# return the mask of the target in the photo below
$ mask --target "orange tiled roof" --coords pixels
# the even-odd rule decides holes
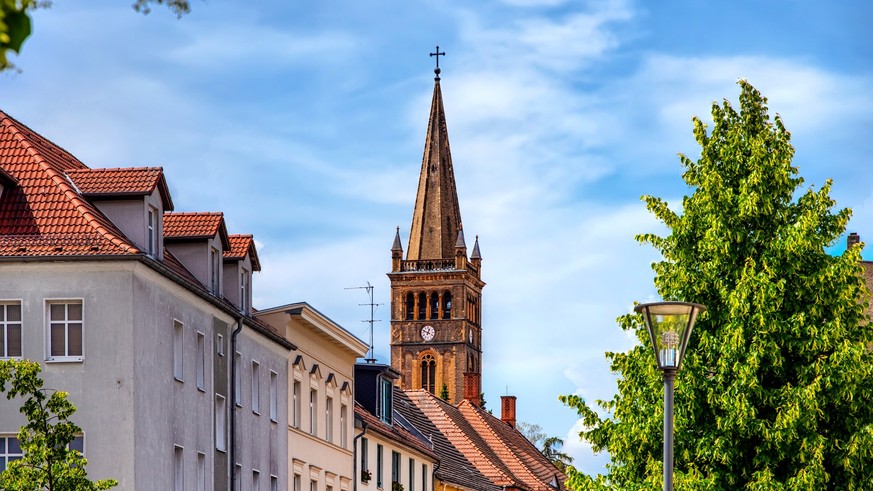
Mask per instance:
[[[163,235],[165,239],[200,239],[211,238],[218,234],[223,224],[223,213],[219,212],[181,212],[177,213],[164,213]]]
[[[404,391],[410,402],[416,406],[439,432],[492,484],[534,491],[554,490],[550,483],[554,477],[562,488],[566,477],[545,458],[522,434],[502,421],[466,400],[454,407],[424,390]]]
[[[0,111],[0,170],[16,182],[8,186],[0,197],[0,256],[87,256],[136,254],[140,252],[96,207],[83,198],[67,178],[65,173],[87,168],[83,163],[61,148],[42,137],[26,126]]]
[[[254,271],[262,271],[252,235],[248,234],[232,234],[228,236],[230,245],[230,249],[224,251],[223,256],[226,260],[242,260],[248,253]]]
[[[75,186],[84,196],[92,198],[126,196],[138,196],[151,194],[156,187],[160,188],[165,210],[172,210],[172,205],[163,172],[162,167],[137,167],[139,168],[73,169],[66,173]]]

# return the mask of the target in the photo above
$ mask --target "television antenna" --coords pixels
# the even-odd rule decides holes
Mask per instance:
[[[366,286],[344,288],[347,290],[356,289],[361,289],[366,290],[369,299],[369,303],[363,303],[358,306],[370,306],[370,318],[361,321],[369,324],[369,346],[368,357],[364,359],[368,363],[375,363],[374,346],[374,324],[381,321],[374,318],[376,308],[382,304],[374,303],[374,286],[368,281]]]

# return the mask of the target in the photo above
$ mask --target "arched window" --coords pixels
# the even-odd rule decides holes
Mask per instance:
[[[439,307],[439,298],[437,292],[430,293],[430,319],[438,319]]]
[[[425,293],[421,291],[418,298],[419,301],[418,306],[418,314],[416,319],[423,320],[427,318],[426,315],[427,297]]]
[[[406,303],[405,308],[406,312],[405,314],[406,320],[413,320],[414,314],[414,294],[410,292],[406,296]]]
[[[420,368],[421,366],[421,387],[434,395],[435,392],[435,385],[436,361],[432,354],[427,354],[422,358]]]
[[[452,297],[450,291],[445,291],[442,296],[443,306],[443,310],[442,319],[451,319]]]

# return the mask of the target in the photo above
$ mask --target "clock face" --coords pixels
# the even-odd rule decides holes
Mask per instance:
[[[435,329],[432,326],[429,325],[425,326],[421,329],[421,336],[423,340],[427,341],[431,341],[434,337],[435,333]]]

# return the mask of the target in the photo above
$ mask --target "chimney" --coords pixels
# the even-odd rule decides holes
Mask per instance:
[[[516,396],[501,396],[501,420],[514,429],[516,426]]]
[[[852,247],[860,242],[860,237],[858,233],[853,232],[848,235],[847,240],[847,249],[851,249]]]
[[[481,390],[480,386],[481,382],[481,375],[478,373],[468,372],[464,374],[464,399],[479,407],[481,402]]]

